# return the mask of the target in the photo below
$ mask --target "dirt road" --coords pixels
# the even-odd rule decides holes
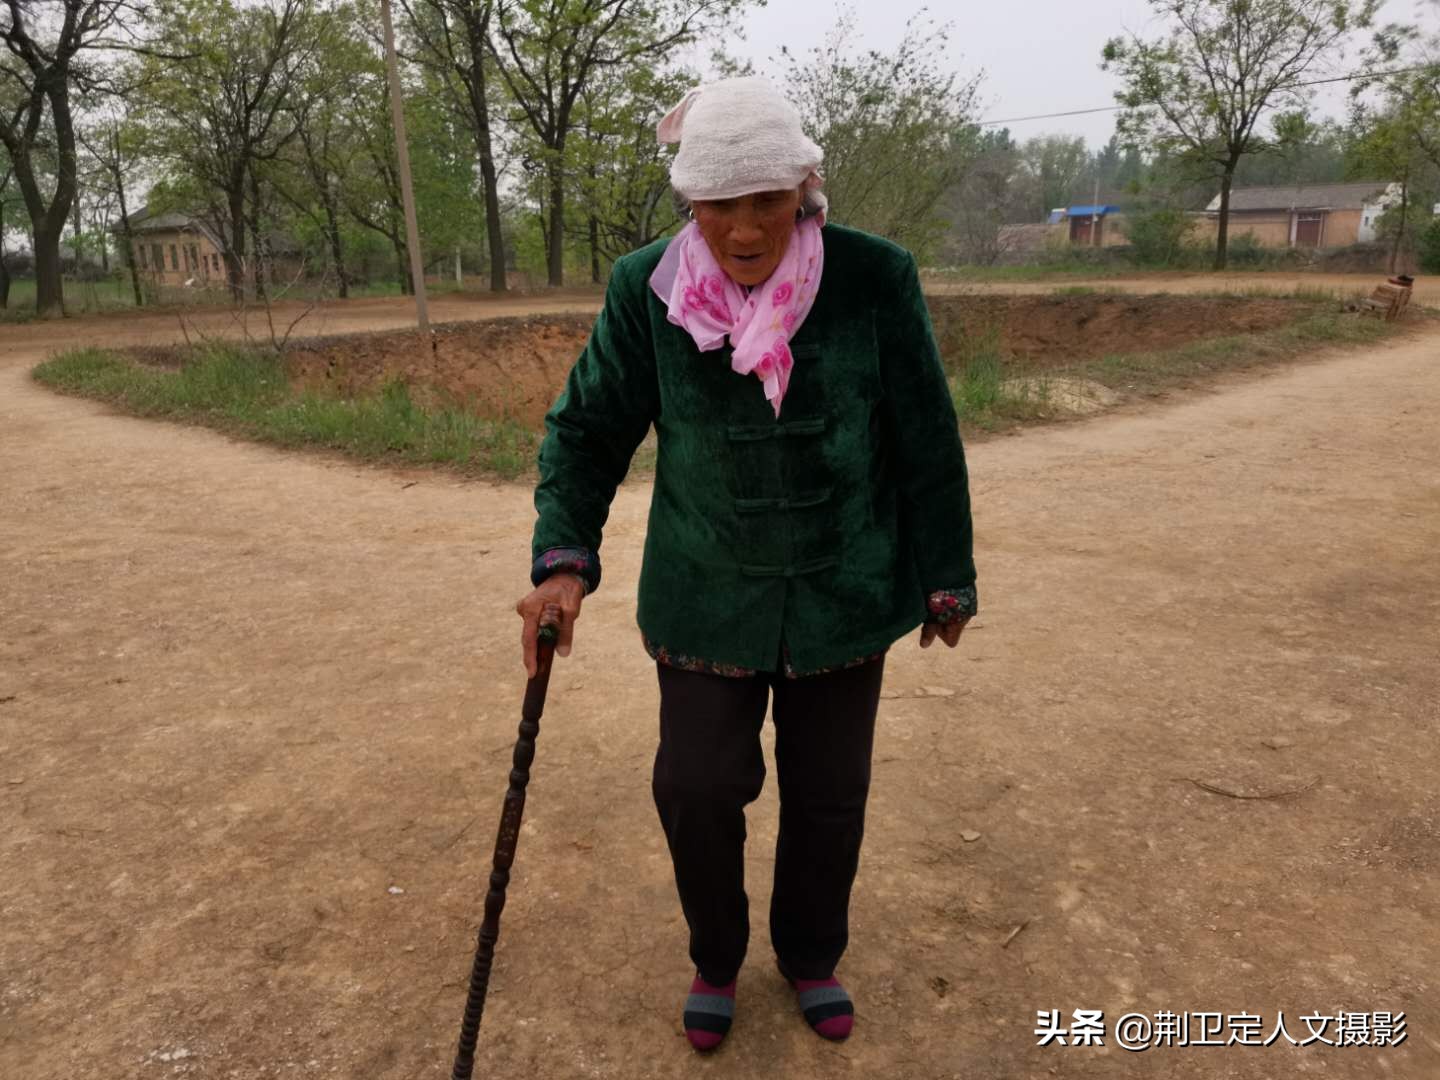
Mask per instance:
[[[0,325],[0,358],[21,351],[46,351],[83,345],[140,346],[178,342],[188,333],[192,341],[211,336],[269,341],[271,318],[279,337],[294,323],[293,335],[314,337],[414,326],[415,306],[410,298],[381,297],[306,305],[293,301],[277,302],[269,313],[257,306],[241,316],[222,306],[137,313],[124,311],[67,320],[62,324],[38,322]],[[599,312],[603,295],[596,287],[552,290],[538,295],[516,295],[496,299],[481,293],[445,294],[429,297],[429,320],[436,323],[555,312]]]
[[[67,321],[62,329],[46,323],[0,325],[0,355],[12,350],[45,350],[84,344],[132,346],[167,343],[181,339],[182,323],[193,339],[206,334],[240,338],[246,332],[261,341],[268,340],[269,327],[264,309],[249,311],[243,324],[228,309],[211,307],[143,313],[122,312]],[[1142,293],[1186,293],[1249,290],[1281,294],[1298,289],[1320,290],[1341,297],[1370,292],[1381,277],[1371,274],[1204,274],[1156,273],[1129,279],[1068,279],[1019,283],[927,282],[925,289],[936,296],[981,293],[1032,295],[1079,287]],[[296,319],[296,336],[319,336],[404,327],[414,324],[414,305],[408,298],[381,297],[306,305],[291,301],[277,302],[269,313],[279,335]],[[530,295],[495,298],[483,293],[444,293],[429,297],[429,316],[434,323],[537,313],[598,311],[601,303],[599,287],[578,287]],[[1440,278],[1428,277],[1416,281],[1414,303],[1440,307]]]
[[[1049,293],[1059,288],[1087,287],[1137,293],[1169,293],[1254,292],[1281,294],[1295,290],[1310,290],[1330,293],[1339,298],[1369,294],[1385,277],[1380,274],[1336,274],[1314,273],[1287,274],[1282,272],[1203,274],[1164,272],[1125,278],[1111,278],[1056,280],[1045,282],[926,282],[926,291],[938,295],[992,292],[1011,294]],[[1440,306],[1440,278],[1429,276],[1417,279],[1411,300],[1417,304]]]
[[[649,486],[623,487],[606,533],[606,584],[586,603],[573,657],[557,662],[482,1040],[480,1075],[538,1078],[807,1077],[1433,1078],[1440,1075],[1440,799],[1433,780],[1440,767],[1440,341],[1433,336],[1248,378],[1177,404],[991,440],[971,448],[983,614],[955,651],[898,643],[889,656],[868,832],[843,974],[859,1002],[856,1037],[834,1048],[807,1031],[772,968],[758,914],[733,1034],[717,1058],[696,1062],[678,1027],[688,973],[667,858],[647,789],[659,697],[632,621]],[[83,323],[0,330],[0,1068],[6,1080],[305,1077],[399,1080],[446,1076],[522,687],[513,603],[526,584],[530,491],[289,455],[51,395],[25,375],[52,345],[123,332]],[[1281,1015],[1293,1040],[1310,1036],[1303,1014],[1406,1012],[1409,1036],[1401,1046],[1175,1048],[1037,1047],[1036,1010],[1132,1012],[1255,1014],[1263,1040]],[[777,806],[772,783],[751,816],[752,911],[765,912]]]

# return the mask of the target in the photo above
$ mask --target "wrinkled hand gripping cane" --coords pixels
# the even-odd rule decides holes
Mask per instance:
[[[550,675],[554,649],[558,637],[559,607],[549,604],[541,616],[536,661],[536,675],[528,680],[510,776],[494,852],[492,869],[462,1023],[460,1038],[452,1073],[452,1080],[471,1080],[478,1031],[486,998],[500,920],[519,833],[529,775]]]

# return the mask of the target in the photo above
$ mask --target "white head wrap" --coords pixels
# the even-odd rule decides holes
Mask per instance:
[[[809,204],[823,210],[828,202],[818,189],[822,181],[817,171],[824,157],[820,147],[804,134],[797,110],[768,79],[757,75],[723,80],[695,88],[660,121],[657,130],[660,143],[681,143],[671,167],[671,184],[685,199],[724,199],[764,191],[794,188],[806,184]]]

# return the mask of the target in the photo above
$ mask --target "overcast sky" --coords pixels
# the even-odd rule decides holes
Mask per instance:
[[[1146,37],[1160,36],[1165,23],[1154,19],[1145,0],[1110,0],[1080,5],[1071,0],[1012,0],[996,3],[922,2],[918,0],[851,0],[864,45],[888,52],[902,39],[906,20],[926,8],[937,22],[951,22],[950,45],[954,68],[967,77],[982,69],[987,73],[982,87],[983,117],[1000,119],[1113,105],[1117,80],[1098,66],[1105,40],[1129,30]],[[765,74],[780,75],[769,61],[783,42],[802,54],[824,38],[834,21],[835,7],[811,0],[770,0],[767,7],[750,11],[743,23],[748,41],[734,44],[731,50],[754,61]],[[1048,132],[1082,135],[1096,149],[1113,133],[1113,113],[1008,124],[1017,140]],[[1418,21],[1434,30],[1440,29],[1440,5],[1434,0],[1389,0],[1381,12],[1381,21]],[[1326,90],[1317,110],[1339,116],[1344,110],[1344,90]],[[1354,49],[1342,66],[1344,72],[1354,70]]]

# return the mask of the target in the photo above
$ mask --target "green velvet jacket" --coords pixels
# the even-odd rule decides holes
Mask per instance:
[[[647,640],[671,653],[754,670],[774,670],[783,640],[797,675],[829,668],[884,649],[927,619],[926,597],[936,590],[973,588],[972,527],[964,451],[913,257],[900,246],[859,231],[827,224],[822,284],[810,313],[791,342],[794,368],[778,420],[758,378],[730,370],[730,347],[702,354],[685,330],[672,324],[648,281],[667,244],[663,240],[618,260],[590,339],[545,420],[547,432],[540,449],[532,554],[540,568],[552,549],[584,549],[598,555],[610,504],[637,447],[653,423],[657,436],[657,464],[639,587],[638,623]],[[598,562],[588,584],[598,586]]]

